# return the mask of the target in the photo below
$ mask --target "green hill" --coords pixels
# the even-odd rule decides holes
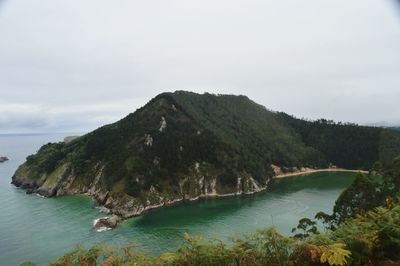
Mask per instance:
[[[87,194],[93,196],[100,205],[104,205],[117,215],[127,217],[140,214],[149,209],[171,204],[178,201],[216,195],[250,194],[265,189],[268,181],[275,175],[272,165],[276,165],[288,171],[303,167],[324,168],[332,164],[346,168],[362,169],[376,161],[390,162],[393,157],[400,153],[400,133],[380,128],[359,126],[350,124],[338,124],[323,120],[311,122],[297,119],[286,114],[273,112],[243,96],[202,94],[180,91],[160,94],[140,109],[117,122],[102,127],[90,133],[66,143],[50,143],[44,146],[34,155],[28,156],[26,162],[19,167],[12,179],[14,184],[46,196],[58,196],[68,194]]]

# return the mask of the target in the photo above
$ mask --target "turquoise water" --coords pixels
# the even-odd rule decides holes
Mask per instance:
[[[46,199],[33,195],[26,195],[24,191],[15,187],[10,184],[12,174],[26,156],[35,152],[41,145],[51,141],[61,141],[65,135],[57,134],[55,135],[0,135],[0,155],[7,155],[11,160],[0,164],[0,265],[18,265],[24,261],[30,260],[40,265],[44,265],[77,245],[91,246],[100,243],[123,245],[136,242],[139,250],[155,255],[162,252],[175,250],[182,241],[183,234],[187,232],[191,234],[200,234],[207,238],[217,237],[227,241],[232,237],[266,227],[274,226],[283,233],[290,234],[291,228],[297,225],[297,221],[303,217],[312,217],[319,210],[330,212],[335,200],[343,189],[350,184],[354,177],[353,173],[324,173],[290,178],[274,181],[267,192],[249,196],[203,200],[152,211],[143,216],[123,221],[117,229],[99,233],[92,229],[93,220],[103,216],[94,206],[93,202],[90,198],[76,196]]]

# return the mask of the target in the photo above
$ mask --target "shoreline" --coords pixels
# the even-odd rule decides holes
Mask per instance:
[[[284,178],[310,174],[324,172],[346,172],[361,173],[366,174],[370,172],[363,170],[352,169],[334,168],[326,168],[324,169],[307,169],[303,171],[291,172],[273,176],[272,179],[280,179]]]
[[[94,208],[98,208],[100,213],[104,211],[100,209],[104,207],[107,211],[106,214],[114,214],[118,216],[123,220],[125,220],[134,217],[140,216],[148,212],[158,209],[169,207],[176,205],[208,199],[216,198],[220,198],[248,196],[268,191],[269,182],[275,179],[280,179],[292,177],[297,176],[308,175],[316,173],[325,172],[341,172],[368,173],[368,171],[352,169],[335,168],[315,169],[307,168],[303,168],[294,172],[286,173],[281,173],[272,177],[263,185],[259,187],[255,190],[247,193],[243,192],[237,192],[221,194],[215,193],[205,194],[201,194],[197,196],[189,198],[182,197],[173,199],[168,202],[163,202],[163,203],[145,206],[142,210],[139,211],[126,216],[113,211],[113,208],[106,207],[102,204],[92,195],[87,192],[83,193],[74,193],[62,195],[63,196],[71,195],[72,196],[81,196],[91,198],[98,205]],[[36,195],[41,197],[48,198],[46,195],[41,195],[40,193],[36,193]],[[94,224],[97,222],[95,219]]]
[[[182,204],[194,202],[201,200],[214,199],[222,198],[250,196],[268,191],[269,184],[272,180],[277,179],[282,179],[296,176],[307,175],[323,172],[341,172],[366,173],[370,173],[364,170],[350,169],[336,168],[314,169],[306,168],[305,170],[277,175],[274,176],[267,181],[265,185],[261,187],[256,191],[245,193],[232,193],[220,194],[216,193],[208,194],[202,194],[192,198],[179,198],[175,199],[170,202],[161,204],[153,205],[146,206],[141,212],[127,217],[120,216],[122,220],[126,220],[135,217],[141,216],[149,212],[159,209],[166,208]],[[110,210],[112,214],[112,210],[110,209]]]

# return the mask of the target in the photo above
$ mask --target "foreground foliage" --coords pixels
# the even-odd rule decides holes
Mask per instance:
[[[278,266],[289,265],[399,265],[400,261],[400,204],[394,204],[387,207],[380,207],[355,218],[351,218],[339,225],[335,231],[313,234],[303,239],[282,236],[273,228],[261,230],[234,240],[231,245],[226,245],[222,241],[214,240],[206,242],[197,236],[193,237],[185,234],[183,245],[176,252],[163,254],[157,257],[150,257],[140,252],[136,252],[133,246],[119,248],[104,246],[98,246],[88,249],[78,247],[49,265],[51,266],[100,265],[104,266],[147,265],[175,265],[179,266],[200,265],[230,265],[235,266],[266,265]]]
[[[376,162],[370,171],[370,175],[358,174],[353,183],[344,191],[341,194],[335,203],[333,210],[333,214],[329,215],[321,212],[316,215],[316,218],[323,221],[330,229],[334,229],[339,224],[343,222],[349,218],[353,218],[375,208],[382,206],[392,206],[399,196],[400,188],[400,156],[393,159],[390,166],[384,167],[381,162]]]

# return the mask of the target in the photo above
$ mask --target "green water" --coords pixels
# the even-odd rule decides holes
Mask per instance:
[[[273,182],[267,192],[249,196],[203,200],[152,211],[143,216],[123,221],[117,229],[99,233],[92,229],[93,220],[103,216],[95,207],[91,199],[83,197],[66,197],[46,199],[33,195],[26,195],[24,191],[9,184],[13,173],[26,156],[34,152],[43,144],[49,141],[61,140],[65,135],[0,135],[0,153],[9,156],[11,160],[0,165],[0,265],[19,265],[22,261],[31,260],[39,265],[43,265],[68,251],[78,244],[88,246],[100,243],[123,245],[134,242],[139,250],[155,255],[162,252],[175,250],[178,245],[182,243],[182,237],[185,232],[203,235],[206,239],[215,237],[228,241],[232,237],[266,227],[273,226],[287,235],[301,217],[312,217],[319,210],[330,212],[335,200],[343,189],[350,184],[354,177],[353,173],[323,173],[277,180]]]

